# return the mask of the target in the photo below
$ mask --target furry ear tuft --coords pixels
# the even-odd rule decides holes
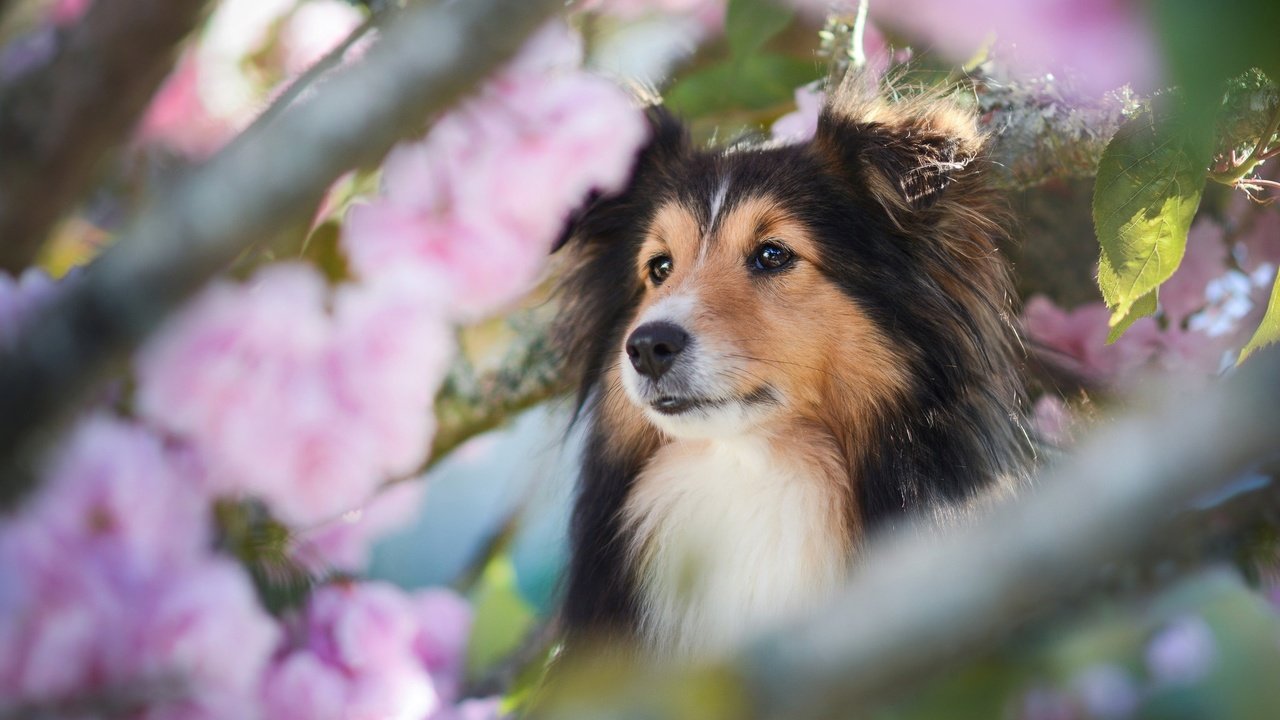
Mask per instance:
[[[590,235],[589,227],[593,218],[608,212],[611,203],[641,185],[648,178],[661,173],[663,168],[676,161],[689,151],[691,142],[687,128],[673,114],[660,104],[652,104],[644,108],[649,132],[648,139],[638,154],[629,179],[619,195],[607,196],[597,191],[592,192],[581,207],[571,214],[560,236],[552,246],[551,252],[555,253],[577,236]]]
[[[942,199],[948,187],[963,177],[973,162],[981,156],[985,139],[979,130],[973,113],[938,93],[927,93],[891,101],[885,99],[873,83],[862,75],[851,72],[839,85],[821,114],[812,146],[843,176],[872,195],[898,223],[908,215],[931,207]]]

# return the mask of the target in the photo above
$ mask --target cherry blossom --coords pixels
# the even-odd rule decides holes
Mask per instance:
[[[374,286],[342,288],[331,296],[317,272],[309,266],[282,264],[265,268],[248,284],[216,282],[163,329],[139,355],[137,404],[142,416],[191,443],[209,465],[211,481],[222,492],[240,492],[264,498],[283,521],[303,528],[360,507],[381,481],[412,471],[425,457],[432,429],[431,401],[451,353],[452,343],[428,288],[392,279]]]
[[[385,583],[372,582],[357,584],[334,584],[317,589],[293,627],[292,639],[269,673],[265,687],[265,708],[271,718],[397,719],[414,720],[435,717],[457,717],[447,706],[458,696],[460,672],[457,665],[471,620],[464,601],[445,591],[427,591],[413,596]]]
[[[994,0],[960,3],[932,0],[899,0],[869,4],[871,15],[885,27],[898,30],[931,45],[957,62],[970,59],[994,38],[997,58],[1005,62],[1019,75],[1030,76],[1048,73],[1070,75],[1074,86],[1090,97],[1130,84],[1139,91],[1150,91],[1160,85],[1161,61],[1142,3],[1131,0],[1031,0],[1023,3]]]
[[[0,522],[0,693],[9,702],[40,703],[71,702],[87,694],[157,689],[153,716],[182,718],[255,717],[259,679],[278,638],[276,626],[258,605],[247,575],[237,564],[211,554],[212,532],[205,494],[189,461],[142,428],[100,415],[80,422],[47,469],[41,492],[15,517]]]
[[[424,140],[397,147],[385,165],[382,196],[349,211],[341,242],[354,271],[359,278],[375,277],[393,268],[410,268],[422,274],[422,281],[448,289],[449,302],[460,319],[477,318],[513,301],[528,290],[564,221],[592,190],[616,191],[627,178],[636,150],[647,132],[639,111],[621,90],[609,82],[574,69],[581,58],[580,41],[559,24],[552,24],[535,36],[521,54],[470,101],[438,120]]]

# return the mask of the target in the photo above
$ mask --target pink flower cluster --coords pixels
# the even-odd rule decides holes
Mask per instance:
[[[309,0],[303,4],[292,0],[222,0],[205,25],[198,43],[181,57],[171,75],[157,93],[138,128],[137,139],[142,146],[160,146],[178,154],[199,158],[213,153],[266,106],[265,99],[290,83],[320,58],[343,41],[362,21],[362,14],[345,0]],[[61,6],[85,6],[86,0],[60,0]]]
[[[276,515],[290,525],[306,527],[361,506],[379,484],[388,478],[411,473],[424,458],[431,435],[431,402],[451,356],[452,340],[428,291],[401,276],[374,285],[348,286],[331,293],[317,271],[305,265],[285,264],[266,267],[246,285],[218,281],[164,328],[137,358],[137,409],[145,419],[192,444],[206,461],[215,491],[226,494],[249,494],[267,500]]]
[[[426,139],[400,147],[387,162],[382,195],[351,214],[342,243],[355,278],[334,287],[314,267],[297,262],[268,265],[243,282],[215,281],[156,333],[135,359],[134,423],[99,415],[88,418],[57,450],[40,493],[11,517],[0,518],[0,712],[35,706],[91,716],[105,703],[126,702],[130,716],[153,718],[312,718],[438,720],[497,717],[495,701],[458,701],[471,613],[462,599],[438,590],[410,595],[384,583],[322,585],[283,627],[260,607],[247,571],[215,548],[212,502],[230,496],[262,499],[274,517],[297,531],[289,550],[308,570],[362,572],[373,536],[409,519],[420,504],[421,484],[403,483],[377,493],[387,480],[412,475],[426,458],[435,424],[431,406],[454,349],[451,322],[489,312],[526,291],[566,218],[593,190],[612,191],[624,182],[647,126],[624,92],[579,70],[581,47],[565,26],[545,28],[475,99],[441,119]],[[23,318],[57,288],[34,270],[16,282],[0,276],[0,342],[10,341]],[[231,0],[219,6],[279,18],[297,7],[295,0]],[[182,92],[206,102],[200,78],[192,74]],[[192,114],[180,107],[155,110],[173,123]],[[303,64],[321,50],[309,45],[286,63]],[[253,45],[231,33],[224,55]],[[333,24],[319,15],[298,23]]]
[[[996,56],[1018,75],[1031,76],[1045,73],[1070,74],[1075,87],[1092,97],[1131,83],[1139,91],[1150,91],[1160,84],[1161,60],[1143,3],[1133,0],[980,0],[960,4],[942,0],[899,0],[870,3],[870,13],[886,28],[896,30],[943,53],[958,62],[973,57],[994,38]]]
[[[1113,386],[1132,381],[1138,373],[1153,371],[1212,376],[1229,365],[1257,326],[1280,258],[1280,240],[1269,239],[1280,226],[1280,215],[1264,210],[1253,232],[1238,241],[1234,249],[1225,243],[1224,228],[1211,219],[1198,220],[1189,233],[1186,253],[1178,271],[1159,289],[1159,316],[1139,319],[1114,343],[1107,345],[1109,311],[1099,301],[1067,311],[1042,296],[1031,297],[1024,308],[1023,325],[1029,338],[1065,368],[1094,383]]]
[[[8,701],[61,707],[97,695],[99,703],[131,695],[151,699],[149,718],[194,718],[254,717],[258,701],[259,680],[279,639],[276,624],[260,609],[248,578],[238,565],[210,553],[213,540],[207,499],[191,459],[163,445],[146,429],[95,415],[79,423],[44,476],[42,490],[16,516],[0,524],[0,698],[0,714]]]
[[[527,291],[565,220],[592,190],[615,191],[625,182],[647,126],[632,100],[614,84],[580,71],[581,41],[562,24],[550,24],[531,40],[524,51],[474,98],[439,120],[422,141],[398,146],[384,166],[382,195],[370,203],[354,206],[347,215],[342,244],[357,277],[372,278],[397,269],[409,269],[426,282],[443,288],[457,319],[473,319],[506,305]]]
[[[465,602],[447,590],[432,590],[410,595],[383,583],[332,584],[314,592],[304,612],[292,623],[291,638],[273,666],[265,685],[267,716],[280,720],[358,720],[364,718],[387,720],[417,720],[447,717],[459,696],[463,669],[462,662],[472,617]],[[482,717],[497,717],[493,702],[484,702],[490,709]]]

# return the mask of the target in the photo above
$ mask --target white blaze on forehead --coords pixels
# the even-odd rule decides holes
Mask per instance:
[[[717,222],[724,205],[731,181],[731,176],[727,175],[722,178],[716,191],[710,201],[706,233],[701,239],[701,247],[698,262],[700,263],[704,261],[710,242],[710,235]]]

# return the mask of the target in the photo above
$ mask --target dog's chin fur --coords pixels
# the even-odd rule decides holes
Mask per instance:
[[[680,124],[660,109],[650,111],[653,133],[625,193],[597,200],[577,218],[566,243],[559,336],[570,373],[578,383],[580,415],[590,424],[571,531],[572,552],[563,614],[570,644],[593,635],[662,656],[722,651],[790,615],[822,602],[844,579],[867,535],[912,514],[944,518],[972,505],[985,489],[1014,487],[1028,475],[1034,457],[1022,421],[1024,406],[1006,266],[996,247],[1008,222],[987,182],[983,139],[971,114],[937,95],[887,104],[853,77],[833,91],[814,140],[803,145],[694,150]],[[653,328],[678,331],[662,349],[662,363],[640,349]]]

